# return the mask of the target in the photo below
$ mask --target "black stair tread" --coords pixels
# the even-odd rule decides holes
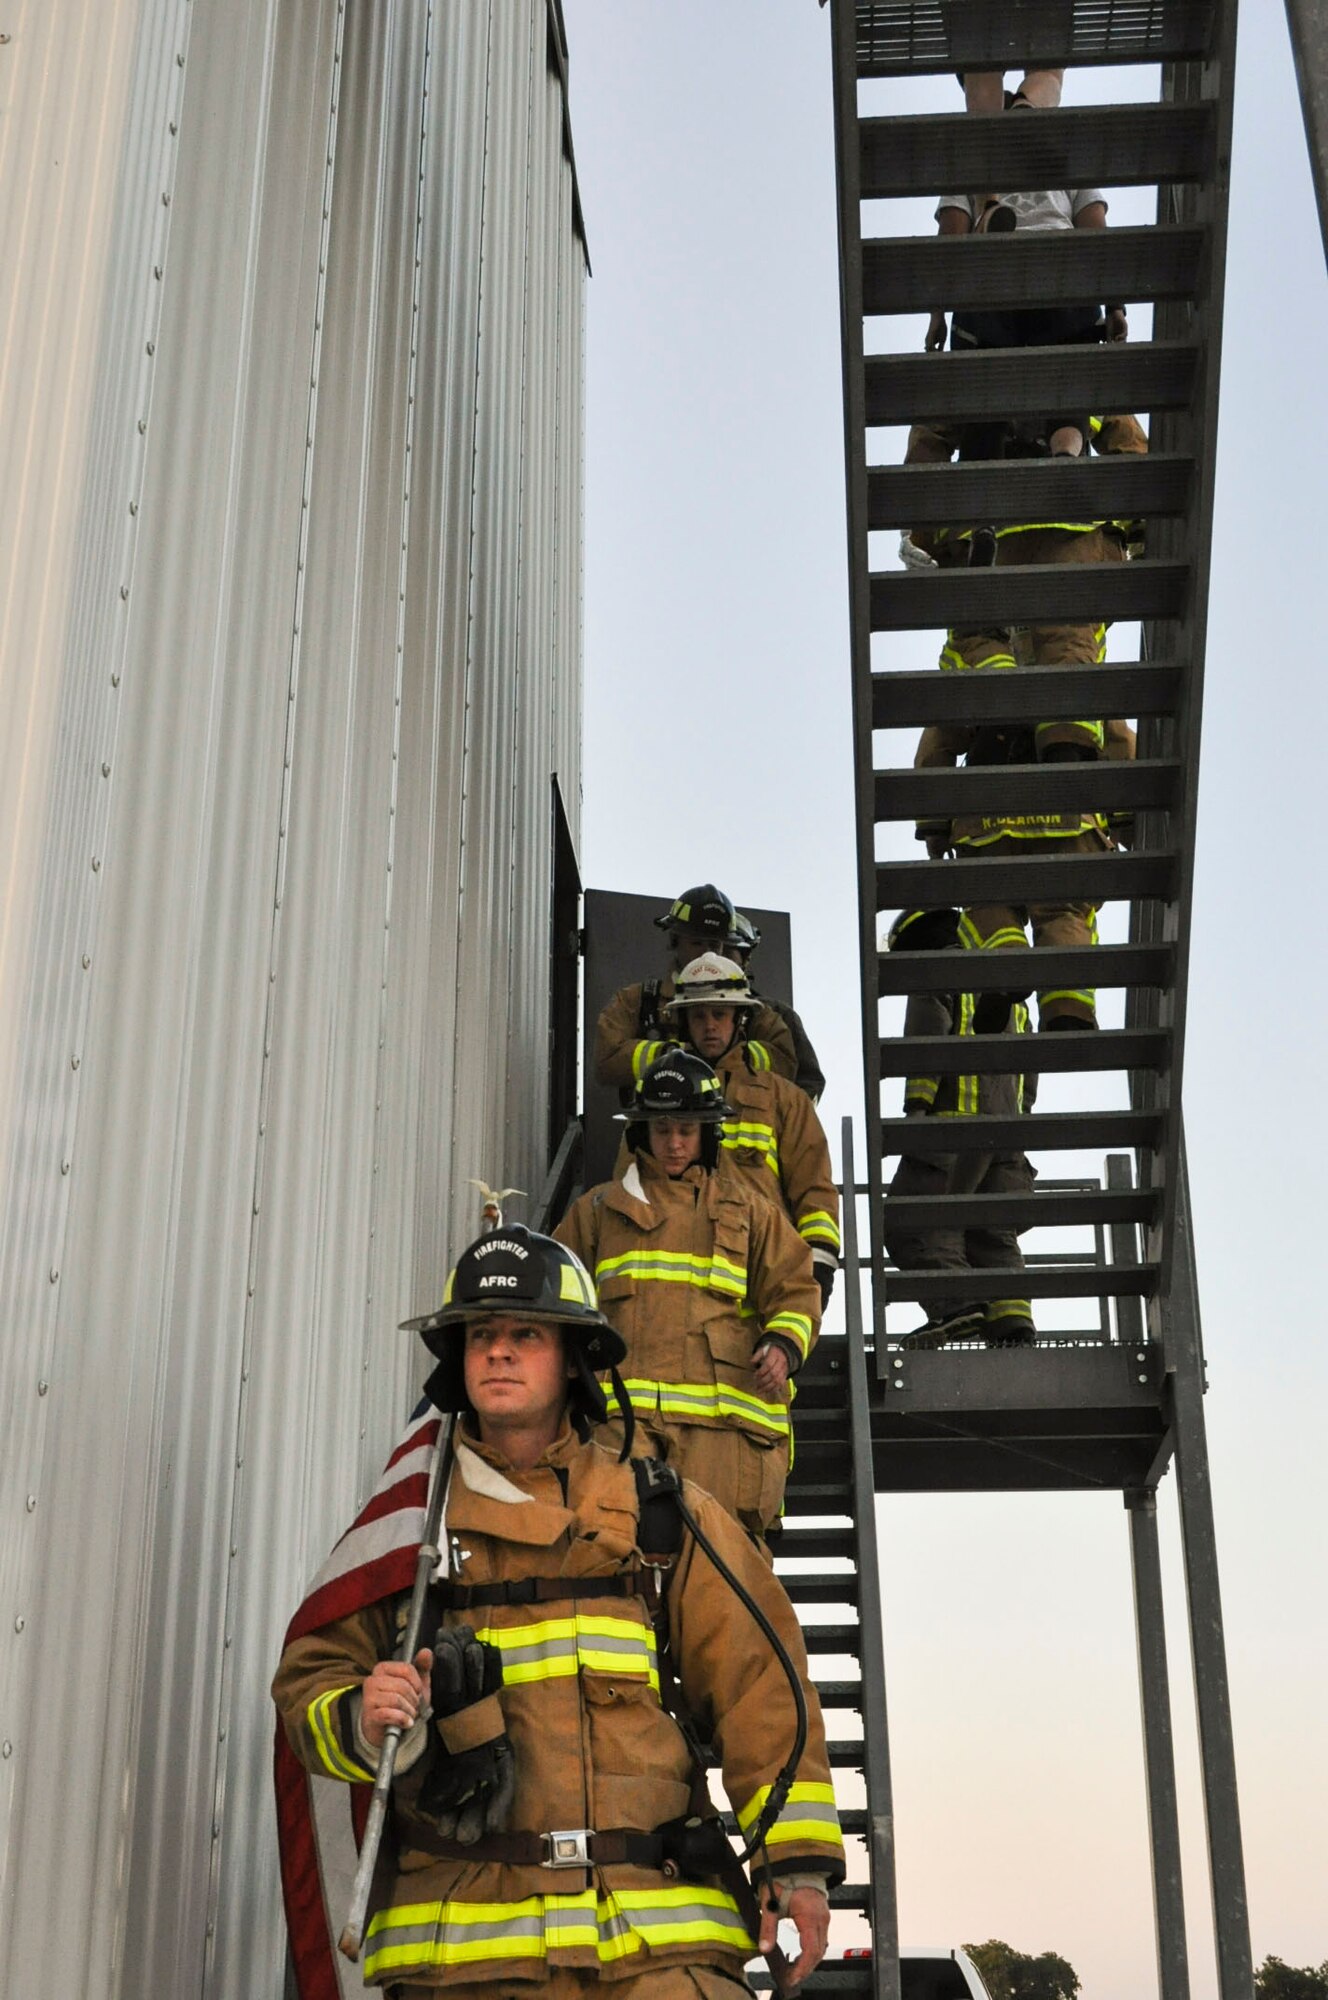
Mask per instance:
[[[881,1139],[883,1154],[925,1156],[962,1150],[1021,1150],[1025,1152],[1096,1149],[1113,1150],[1154,1147],[1162,1136],[1164,1113],[1117,1110],[1061,1113],[1031,1113],[1016,1117],[985,1115],[965,1119],[895,1118],[881,1120]]]
[[[789,1481],[785,1495],[785,1520],[828,1515],[841,1516],[851,1513],[852,1486],[842,1481],[816,1480],[810,1477],[805,1481]]]
[[[865,1742],[860,1739],[836,1739],[827,1741],[828,1761],[833,1769],[860,1769],[866,1758]]]
[[[786,1593],[795,1605],[818,1603],[856,1603],[858,1585],[856,1574],[846,1573],[838,1576],[792,1575],[784,1573],[781,1577]],[[779,1553],[777,1536],[773,1543],[774,1553]]]
[[[1143,413],[1188,408],[1194,395],[1198,349],[1186,340],[930,353],[876,354],[865,357],[865,425],[871,427],[1001,416],[1040,416],[1050,409],[1085,409],[1097,415],[1128,411]]]
[[[1038,979],[1043,988],[1092,985],[1098,988],[1148,986],[1166,989],[1175,974],[1175,946],[1169,943],[1144,945],[1128,943],[1077,947],[1040,947],[1037,961]],[[919,993],[950,993],[959,988],[971,992],[1002,990],[1009,982],[1009,970],[998,953],[967,952],[958,968],[954,951],[908,952],[878,952],[878,992],[882,998]]]
[[[964,69],[1121,64],[1205,57],[1212,47],[1213,0],[1080,0],[1071,8],[1062,0],[1007,0],[997,9],[987,0],[858,0],[855,8],[857,68],[860,77],[945,74]]]
[[[869,1885],[858,1883],[844,1883],[830,1889],[829,1898],[831,1909],[848,1909],[861,1910],[867,1907],[871,1893]]]
[[[829,1557],[845,1557],[851,1560],[856,1559],[857,1542],[854,1532],[847,1528],[801,1528],[791,1525],[781,1529],[778,1538],[771,1543],[776,1560],[811,1557],[823,1560]]]
[[[1209,180],[1216,165],[1216,105],[1155,102],[1083,106],[1039,111],[1037,116],[1006,120],[967,116],[962,108],[950,113],[860,119],[860,190],[863,199],[958,193],[978,188],[1007,191],[1155,184],[1160,182]]]
[[[1018,1296],[1030,1298],[1087,1298],[1138,1294],[1150,1297],[1157,1288],[1158,1265],[1148,1263],[1128,1266],[1077,1265],[1030,1267],[1017,1274]],[[952,1299],[955,1289],[954,1274],[891,1269],[885,1277],[888,1298],[915,1301],[925,1304]],[[964,1277],[964,1294],[980,1301],[1012,1295],[1016,1275],[1008,1271],[970,1271]]]
[[[1021,1195],[990,1193],[931,1196],[889,1196],[887,1210],[891,1226],[919,1230],[974,1229],[1025,1229],[1118,1223],[1151,1224],[1160,1209],[1160,1190],[1072,1190],[1050,1188]]]
[[[809,1655],[834,1654],[857,1654],[861,1637],[860,1628],[855,1624],[838,1623],[833,1625],[802,1625],[803,1637]]]
[[[951,464],[881,465],[868,467],[868,525],[871,531],[985,522],[1000,525],[1048,521],[1090,521],[1181,514],[1190,503],[1195,461],[1183,454],[1121,454],[1090,457],[969,461]]]
[[[1041,306],[1193,299],[1197,292],[1206,232],[1186,225],[1160,224],[1137,227],[1016,232],[1004,235],[872,237],[862,241],[863,314],[870,316],[919,312],[1018,309],[1033,299]]]
[[[1146,618],[1174,618],[1182,616],[1191,572],[1185,563],[1146,558],[1122,563],[1012,564],[983,569],[890,570],[872,573],[869,579],[871,629],[875,632],[1038,622],[1118,622]]]
[[[1179,697],[1183,669],[1173,661],[1113,662],[1087,667],[1019,667],[992,671],[879,671],[872,674],[873,726],[879,728],[917,726],[948,720],[1010,722],[1042,719],[1050,713],[1074,714],[1086,695],[1099,704],[1103,714],[1125,716],[1174,713]]]
[[[1107,813],[1174,808],[1181,792],[1181,764],[1173,758],[1130,762],[1107,760],[1089,763],[1044,763],[878,770],[875,779],[875,817],[878,822],[958,816],[968,814],[1093,811]]]
[[[1179,857],[1171,852],[1103,854],[1018,855],[931,861],[880,862],[876,866],[876,907],[880,911],[939,905],[1027,904],[1050,898],[1094,901],[1099,907],[1107,901],[1168,900],[1175,892]]]
[[[1076,1032],[1040,1033],[1017,1042],[1007,1036],[926,1036],[881,1038],[880,1045],[880,1074],[884,1077],[1008,1074],[1019,1067],[1042,1074],[1160,1068],[1167,1064],[1171,1038],[1165,1029],[1101,1029]]]

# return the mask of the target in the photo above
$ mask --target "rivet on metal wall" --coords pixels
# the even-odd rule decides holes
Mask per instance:
[[[146,419],[140,418],[137,424],[137,428],[140,435],[145,435],[147,427]]]
[[[51,1284],[57,1283],[59,1279],[59,1271],[57,1267],[52,1267],[49,1273],[49,1280]]]
[[[101,768],[101,773],[104,778],[108,778],[111,772],[111,763],[103,761]]]
[[[101,864],[98,856],[91,857],[91,868],[94,873],[99,873]]]
[[[163,191],[161,197],[163,207],[169,207],[170,203],[170,196],[168,192]]]
[[[159,264],[153,266],[153,275],[155,280],[160,281],[162,277],[162,266]]]
[[[125,584],[121,584],[119,593],[122,601],[127,601],[129,596],[129,587]]]
[[[77,1072],[80,1065],[80,1057],[74,1054],[71,1058],[71,1068]]]
[[[1141,1384],[1146,1384],[1147,1380],[1147,1375],[1144,1373],[1140,1373],[1137,1378],[1138,1382]]]
[[[149,340],[146,344],[146,353],[150,356],[155,355],[155,343]]]
[[[178,135],[178,124],[173,121],[169,123],[169,130],[172,136]]]
[[[26,1511],[31,1513],[36,1510],[37,1502],[37,1496],[34,1494],[29,1494],[26,1499]]]
[[[64,1160],[61,1165],[61,1172],[62,1176],[67,1176],[70,1170],[70,1160]]]
[[[44,1397],[48,1392],[49,1383],[43,1379],[38,1381],[37,1390],[39,1397]]]
[[[113,688],[118,688],[121,682],[121,674],[117,671],[112,673],[111,677],[111,684]]]
[[[21,1615],[14,1619],[14,1629],[16,1633],[22,1633],[25,1628],[26,1619]]]
[[[136,500],[131,500],[128,504],[131,517],[136,517],[138,510],[138,504]]]
[[[85,971],[90,969],[91,961],[90,955],[84,954],[81,961],[82,967]]]
[[[183,68],[185,64],[185,57],[183,52],[178,52],[176,58],[177,67]]]
[[[0,1746],[0,1755],[5,1759],[9,1759],[12,1755],[12,1751],[13,1747],[11,1742],[7,1740]],[[7,41],[8,36],[0,36],[0,42]]]

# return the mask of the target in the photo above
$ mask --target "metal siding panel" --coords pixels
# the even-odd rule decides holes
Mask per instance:
[[[485,1022],[506,1021],[513,850],[514,684],[519,627],[519,582],[511,556],[519,549],[522,462],[521,451],[524,257],[528,94],[534,0],[500,7],[492,12],[477,394],[473,558],[462,835],[462,872],[455,1027],[457,1053],[450,1134],[454,1223],[461,1221],[457,1203],[468,1176],[495,1182],[509,1176],[503,1063],[466,1060],[467,1053],[485,1047]]]
[[[109,11],[93,39],[59,6],[33,131],[67,122],[85,210],[74,247],[28,245],[29,296],[49,299],[75,266],[100,300],[78,342],[42,350],[67,462],[10,486],[33,503],[8,557],[41,587],[9,600],[9,628],[35,637],[1,692],[34,747],[18,857],[38,885],[6,932],[0,998],[26,995],[32,1053],[0,1121],[17,1188],[0,1245],[0,1298],[27,1335],[7,1348],[5,1519],[35,1490],[40,1504],[5,1544],[4,1778],[20,1780],[4,1907],[12,1978],[87,1993],[277,1991],[283,1942],[276,1901],[266,1689],[288,1613],[391,1444],[418,1368],[394,1321],[436,1291],[476,1212],[467,1172],[507,1173],[534,1189],[542,1170],[551,759],[578,804],[582,265],[541,5],[499,11],[311,0],[163,0]],[[75,1826],[41,1811],[24,1778],[71,1769],[90,1803]],[[99,1699],[88,1699],[87,1630],[99,1633]],[[70,1919],[49,1928],[49,1883],[58,1878]],[[30,171],[10,146],[0,174]],[[161,126],[179,127],[179,171]]]

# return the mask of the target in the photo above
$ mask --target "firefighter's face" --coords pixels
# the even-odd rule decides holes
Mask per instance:
[[[701,1122],[693,1119],[659,1118],[650,1120],[648,1129],[651,1155],[670,1177],[678,1177],[701,1157]]]
[[[694,1048],[712,1064],[729,1049],[733,1042],[737,1019],[737,1009],[730,1005],[696,1005],[685,1010],[690,1038]]]
[[[570,1370],[561,1329],[554,1323],[503,1313],[467,1325],[463,1370],[469,1400],[484,1426],[495,1429],[510,1427],[530,1428],[556,1420],[565,1404]]]
[[[673,937],[674,971],[680,971],[697,958],[722,948],[722,941],[707,933],[683,932]]]

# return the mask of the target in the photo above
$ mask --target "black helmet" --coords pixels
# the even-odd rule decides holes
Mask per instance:
[[[954,947],[958,942],[960,912],[952,906],[932,909],[909,909],[901,912],[890,929],[886,948],[891,951],[928,950],[942,950]]]
[[[686,890],[674,902],[667,911],[653,919],[655,927],[670,933],[684,932],[713,939],[720,948],[728,937],[735,918],[734,906],[730,898],[712,883],[705,883]]]
[[[670,1118],[699,1121],[703,1127],[702,1163],[711,1171],[718,1161],[720,1130],[723,1120],[734,1115],[731,1107],[725,1100],[719,1078],[706,1060],[690,1049],[671,1047],[653,1061],[634,1088],[630,1109],[616,1116],[626,1122],[626,1145],[633,1151],[649,1147],[648,1126],[651,1119]]]
[[[735,953],[742,953],[742,963],[757,948],[761,940],[761,932],[751,918],[739,911],[735,911],[733,923],[725,943],[726,954],[731,956]]]
[[[555,1240],[519,1225],[502,1225],[466,1248],[447,1280],[441,1307],[403,1323],[403,1330],[417,1331],[440,1364],[426,1383],[426,1393],[439,1411],[454,1412],[471,1408],[464,1381],[464,1340],[456,1338],[469,1322],[498,1314],[528,1313],[531,1318],[558,1324],[564,1329],[568,1358],[576,1368],[569,1385],[569,1409],[584,1422],[601,1423],[607,1416],[606,1397],[595,1371],[614,1370],[627,1354],[626,1344],[598,1308],[593,1280],[578,1256]]]

